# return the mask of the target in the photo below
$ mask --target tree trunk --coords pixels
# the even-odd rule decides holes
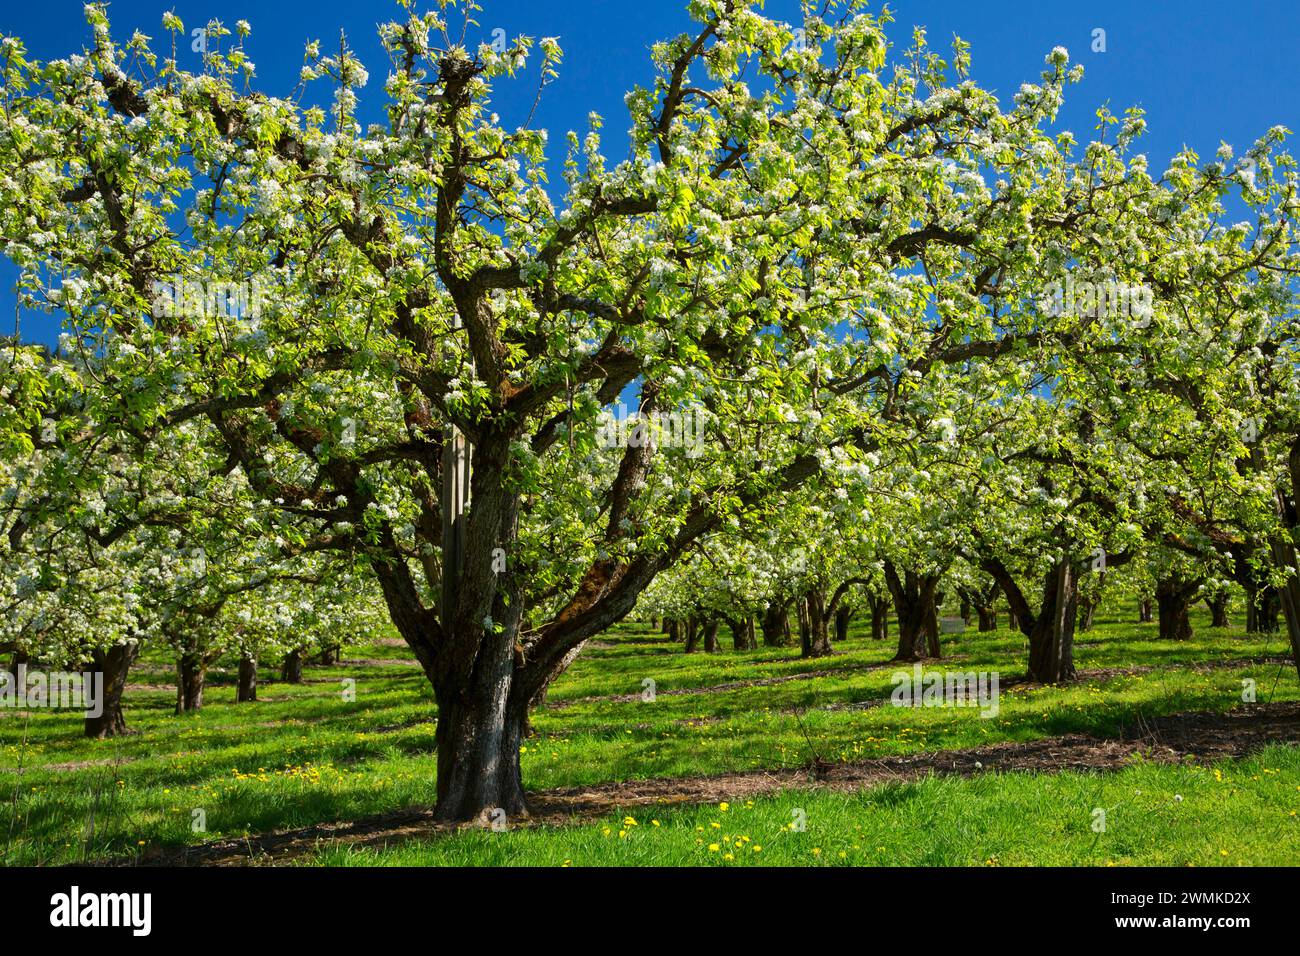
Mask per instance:
[[[509,679],[507,675],[500,685],[483,694],[436,693],[439,711],[435,734],[437,753],[437,803],[434,818],[443,821],[505,824],[528,815],[522,784],[520,753],[526,722],[525,707],[507,706]]]
[[[318,656],[318,663],[323,666],[331,666],[338,663],[339,649],[336,645],[332,647],[327,647],[322,649]]]
[[[834,617],[835,642],[843,642],[847,640],[851,621],[854,612],[852,607],[842,602],[836,609]]]
[[[30,659],[26,651],[15,648],[12,653],[8,668],[9,673],[16,679],[19,667],[28,664]]]
[[[915,600],[899,601],[896,596],[895,607],[898,618],[898,643],[894,661],[917,661],[924,658],[926,646],[924,636],[924,609],[920,602]]]
[[[1286,531],[1274,534],[1270,543],[1274,566],[1286,569],[1287,577],[1281,589],[1273,588],[1284,616],[1294,664],[1300,675],[1300,575],[1296,550],[1297,507],[1300,503],[1300,436],[1293,441],[1289,452],[1288,467],[1290,498],[1278,488],[1275,498],[1279,516]]]
[[[1281,603],[1278,588],[1269,586],[1261,589],[1256,619],[1257,627],[1259,631],[1267,633],[1276,633],[1280,628],[1279,617],[1281,609]]]
[[[728,626],[732,633],[733,643],[733,649],[737,651],[746,651],[754,648],[754,628],[752,616],[741,619],[728,619]]]
[[[828,632],[824,594],[818,589],[813,588],[808,591],[802,604],[804,611],[801,617],[801,658],[826,656],[832,653]]]
[[[128,732],[121,701],[130,667],[138,655],[138,643],[117,644],[105,651],[97,649],[92,652],[93,671],[102,675],[102,712],[96,716],[85,716],[84,735],[91,738],[105,738],[119,736]]]
[[[710,654],[718,652],[718,647],[717,636],[719,628],[719,623],[717,619],[712,617],[707,620],[703,626],[703,642],[705,652]]]
[[[764,645],[770,647],[777,647],[785,645],[788,628],[788,605],[774,599],[769,603],[762,616],[761,625],[762,640]]]
[[[700,631],[698,619],[693,615],[688,617],[684,625],[685,631],[685,643],[684,652],[688,654],[695,652]]]
[[[295,649],[286,655],[282,663],[281,674],[281,681],[292,684],[301,684],[303,680],[303,656],[300,650]]]
[[[203,699],[208,662],[201,654],[182,653],[177,660],[177,671],[178,681],[175,714],[179,715],[198,711],[202,709]]]
[[[888,616],[890,608],[890,603],[888,597],[884,595],[872,595],[869,599],[871,634],[873,641],[882,641],[888,639]]]
[[[935,616],[935,589],[939,579],[939,575],[920,575],[908,569],[901,578],[892,562],[885,562],[886,580],[890,590],[899,625],[898,646],[894,661],[920,661],[935,650],[929,639],[929,623],[927,619]],[[937,641],[937,621],[934,628]]]
[[[1042,607],[1030,635],[1029,680],[1044,683],[1057,683],[1075,680],[1077,676],[1073,660],[1073,642],[1077,613],[1077,577],[1072,563],[1068,559],[1055,566],[1045,577]]]
[[[237,703],[256,702],[257,696],[257,663],[255,658],[247,656],[241,656],[238,675]]]
[[[941,601],[933,599],[927,603],[924,621],[924,635],[926,643],[927,656],[937,659],[942,656],[939,634],[938,615],[938,607]]]
[[[1152,601],[1148,598],[1144,598],[1139,601],[1138,614],[1138,623],[1150,623],[1153,619]]]
[[[973,613],[973,607],[972,603],[964,593],[960,599],[959,614],[965,626],[969,627]]]
[[[1159,639],[1164,640],[1187,640],[1193,635],[1189,617],[1189,610],[1194,597],[1201,585],[1201,580],[1189,581],[1175,575],[1158,581],[1156,589],[1156,601],[1158,613]]]
[[[1077,629],[1080,632],[1085,632],[1091,629],[1094,623],[1094,618],[1097,602],[1092,599],[1080,599],[1079,603]]]
[[[997,615],[996,606],[980,606],[976,608],[978,619],[978,632],[991,632],[997,630]]]
[[[1216,595],[1207,597],[1205,601],[1211,612],[1211,628],[1227,628],[1231,626],[1228,614],[1228,597],[1226,593],[1221,592]]]

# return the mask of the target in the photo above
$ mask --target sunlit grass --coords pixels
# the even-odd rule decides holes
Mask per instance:
[[[834,762],[1079,733],[1108,736],[1142,718],[1193,710],[1225,711],[1241,704],[1243,678],[1254,679],[1260,701],[1300,700],[1300,687],[1291,664],[1239,662],[1282,655],[1289,649],[1281,635],[1245,635],[1240,629],[1214,630],[1198,615],[1192,641],[1157,641],[1154,626],[1107,618],[1078,639],[1077,662],[1081,669],[1152,667],[1063,687],[1015,687],[1026,657],[1024,638],[1007,630],[954,635],[944,643],[948,659],[926,667],[998,672],[1004,685],[998,716],[983,720],[976,709],[882,707],[892,688],[892,642],[873,642],[857,628],[831,659],[799,660],[797,648],[762,648],[748,652],[725,651],[687,655],[642,624],[623,626],[600,638],[555,685],[521,757],[526,785],[535,790],[637,779],[804,766],[815,758]],[[85,740],[75,714],[0,712],[0,859],[12,863],[54,863],[133,853],[141,849],[358,817],[433,803],[435,703],[419,668],[395,662],[410,655],[390,640],[350,650],[342,667],[309,667],[304,685],[263,682],[257,704],[236,705],[233,672],[213,671],[201,714],[173,717],[172,670],[164,659],[151,656],[132,672],[128,694],[128,721],[136,734],[110,741]],[[789,677],[784,682],[675,695],[668,691]],[[647,677],[658,691],[652,703],[639,697]],[[355,703],[342,694],[344,678],[356,680]],[[205,829],[195,833],[195,811],[202,811]]]

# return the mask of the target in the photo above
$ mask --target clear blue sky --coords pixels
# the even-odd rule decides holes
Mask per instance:
[[[1022,82],[1036,82],[1046,52],[1060,44],[1086,69],[1084,82],[1069,89],[1059,125],[1089,139],[1097,106],[1108,102],[1117,114],[1130,104],[1146,108],[1149,128],[1143,147],[1156,171],[1184,144],[1208,158],[1223,140],[1240,152],[1273,124],[1300,131],[1300,4],[1283,0],[1124,2],[1012,2],[1005,0],[897,0],[890,39],[905,48],[914,24],[927,25],[932,46],[946,51],[954,33],[972,44],[973,77],[1007,102]],[[650,82],[648,45],[690,27],[682,0],[483,0],[478,27],[470,27],[470,40],[487,39],[498,26],[509,35],[559,36],[566,55],[559,79],[548,87],[533,124],[551,130],[553,158],[562,159],[564,131],[584,128],[589,111],[606,117],[606,156],[621,158],[626,117],[622,95],[633,86]],[[305,40],[318,39],[331,49],[344,29],[372,74],[362,105],[379,109],[387,63],[376,38],[375,25],[400,13],[396,3],[328,0],[278,0],[274,2],[113,0],[109,10],[115,36],[125,40],[137,26],[152,37],[160,50],[166,36],[160,25],[162,11],[174,8],[189,30],[216,16],[230,27],[246,18],[254,29],[246,48],[257,66],[260,88],[271,94],[289,93],[295,85]],[[0,13],[0,33],[20,36],[34,57],[48,59],[79,51],[88,37],[79,1],[8,2]],[[495,105],[507,125],[523,121],[535,91],[530,80],[502,86]],[[0,261],[0,328],[11,331],[13,268]],[[58,332],[51,317],[24,315],[24,337],[52,341]],[[765,12],[794,23],[799,20],[796,0],[769,0]],[[1093,29],[1106,30],[1106,53],[1091,52]],[[199,55],[182,51],[198,67]]]

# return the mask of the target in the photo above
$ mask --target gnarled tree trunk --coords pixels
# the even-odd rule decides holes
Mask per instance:
[[[510,684],[508,660],[504,669],[498,661],[482,669],[492,672],[497,679],[481,693],[463,694],[448,688],[435,693],[439,706],[435,737],[437,749],[437,819],[489,823],[527,816],[520,766],[520,748],[525,737],[526,707],[507,705]]]
[[[909,570],[900,576],[892,562],[886,561],[885,566],[886,581],[891,594],[899,625],[898,646],[894,661],[917,661],[923,659],[935,649],[929,639],[929,623],[935,616],[935,589],[939,580],[938,574],[922,575]],[[937,633],[937,622],[934,628]]]
[[[937,659],[942,656],[939,634],[938,615],[938,607],[942,600],[932,598],[926,605],[924,621],[924,634],[928,656]]]
[[[754,628],[752,615],[741,618],[728,618],[728,626],[732,633],[733,649],[737,651],[744,651],[754,649]]]
[[[92,667],[94,672],[102,675],[102,712],[96,716],[86,715],[84,728],[85,736],[93,738],[107,738],[121,735],[128,732],[121,701],[130,667],[138,655],[138,643],[125,643],[112,646],[106,651],[97,649],[92,652]]]
[[[1068,559],[1057,564],[1045,577],[1043,601],[1036,621],[1028,636],[1030,644],[1029,679],[1045,683],[1056,683],[1075,680],[1077,676],[1073,659],[1073,642],[1077,613],[1077,577],[1073,565]]]
[[[178,715],[200,711],[202,707],[207,670],[209,662],[203,654],[187,652],[181,654],[177,660],[177,700],[174,713]]]
[[[1073,659],[1073,642],[1077,617],[1078,590],[1076,569],[1069,559],[1057,563],[1045,574],[1040,608],[1037,613],[1031,608],[1018,584],[1002,561],[995,556],[987,555],[981,561],[981,567],[997,581],[1008,603],[1012,619],[1029,641],[1028,679],[1044,683],[1056,683],[1074,680],[1077,676]]]
[[[684,626],[684,653],[690,654],[696,651],[701,632],[700,623],[696,616],[692,615],[686,619]]]
[[[717,638],[719,627],[719,623],[716,617],[711,617],[706,620],[702,627],[702,638],[705,652],[710,654],[718,652],[719,648]]]
[[[1202,580],[1185,580],[1175,574],[1157,581],[1156,600],[1158,613],[1159,637],[1163,640],[1187,640],[1193,635],[1189,617],[1189,611],[1196,594],[1200,589]]]
[[[826,613],[825,596],[821,590],[814,588],[807,592],[802,603],[804,611],[801,617],[801,658],[826,656],[832,653],[828,632],[828,623]]]

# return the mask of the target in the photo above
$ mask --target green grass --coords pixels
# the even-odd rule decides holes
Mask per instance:
[[[495,831],[475,830],[378,849],[343,847],[323,848],[306,861],[316,865],[659,866],[766,866],[1173,865],[1293,865],[1300,857],[1299,779],[1300,749],[1272,746],[1250,760],[1219,762],[1210,767],[1137,763],[1113,774],[992,774],[975,778],[931,778],[913,784],[890,784],[859,792],[795,791],[736,804],[683,808],[641,808],[586,825]],[[1094,830],[1097,809],[1106,811],[1104,832]]]
[[[1146,666],[1154,669],[1061,688],[1004,689],[999,716],[987,720],[967,708],[845,707],[889,697],[893,645],[871,641],[856,628],[832,658],[804,662],[793,648],[687,655],[644,627],[627,625],[601,637],[551,689],[551,707],[538,712],[521,762],[529,789],[804,765],[814,756],[837,762],[1078,732],[1108,736],[1135,719],[1192,710],[1226,711],[1240,704],[1243,677],[1256,680],[1260,701],[1300,700],[1294,667],[1276,664],[1201,665],[1285,654],[1285,638],[1211,629],[1197,616],[1195,637],[1187,642],[1159,642],[1154,627],[1107,618],[1080,639],[1076,660],[1083,669]],[[132,736],[110,741],[85,741],[76,715],[41,712],[25,717],[0,710],[0,862],[60,863],[373,814],[434,803],[434,701],[416,666],[346,663],[338,668],[308,667],[306,685],[262,684],[258,704],[235,705],[233,673],[213,671],[201,714],[172,717],[173,692],[132,687],[126,701]],[[1108,778],[1070,775],[931,781],[852,796],[816,793],[756,801],[751,838],[762,843],[764,862],[819,862],[781,847],[779,818],[797,804],[830,826],[899,828],[894,841],[864,837],[857,845],[892,848],[889,861],[825,840],[822,862],[982,862],[996,852],[1001,862],[1105,862],[1073,838],[1074,793],[1116,784],[1126,774],[1153,774],[1191,800],[1198,769],[1142,766]],[[503,858],[552,862],[615,862],[581,849],[603,845],[602,827],[579,826],[561,831],[458,835],[393,849],[379,861],[486,862]],[[1122,846],[1114,821],[1096,847],[1115,846],[1115,862],[1151,862],[1165,852],[1194,852],[1194,839],[1225,843],[1229,862],[1267,862],[1287,846],[1263,816],[1208,814],[1184,841],[1138,826]],[[940,669],[997,670],[1005,681],[1024,673],[1025,641],[1005,629],[989,634],[966,633],[948,638]],[[1277,776],[1287,812],[1300,805],[1295,750],[1278,749],[1256,789],[1245,782],[1257,774],[1226,768],[1243,792],[1263,801]],[[670,696],[665,691],[826,671],[820,676],[702,694]],[[173,678],[165,660],[149,657],[131,673],[132,685],[165,684]],[[410,660],[405,649],[385,642],[348,651],[353,660]],[[692,836],[689,844],[663,840],[664,862],[705,862]],[[656,681],[655,702],[586,699],[640,694],[645,678]],[[705,811],[675,810],[656,830],[683,825]],[[1003,817],[1025,830],[1022,843],[1001,838]],[[365,855],[339,852],[321,857],[328,862],[375,862]],[[342,679],[356,680],[356,702],[343,700]],[[651,845],[643,820],[634,838],[628,846]],[[206,833],[191,831],[195,809],[206,815]]]

